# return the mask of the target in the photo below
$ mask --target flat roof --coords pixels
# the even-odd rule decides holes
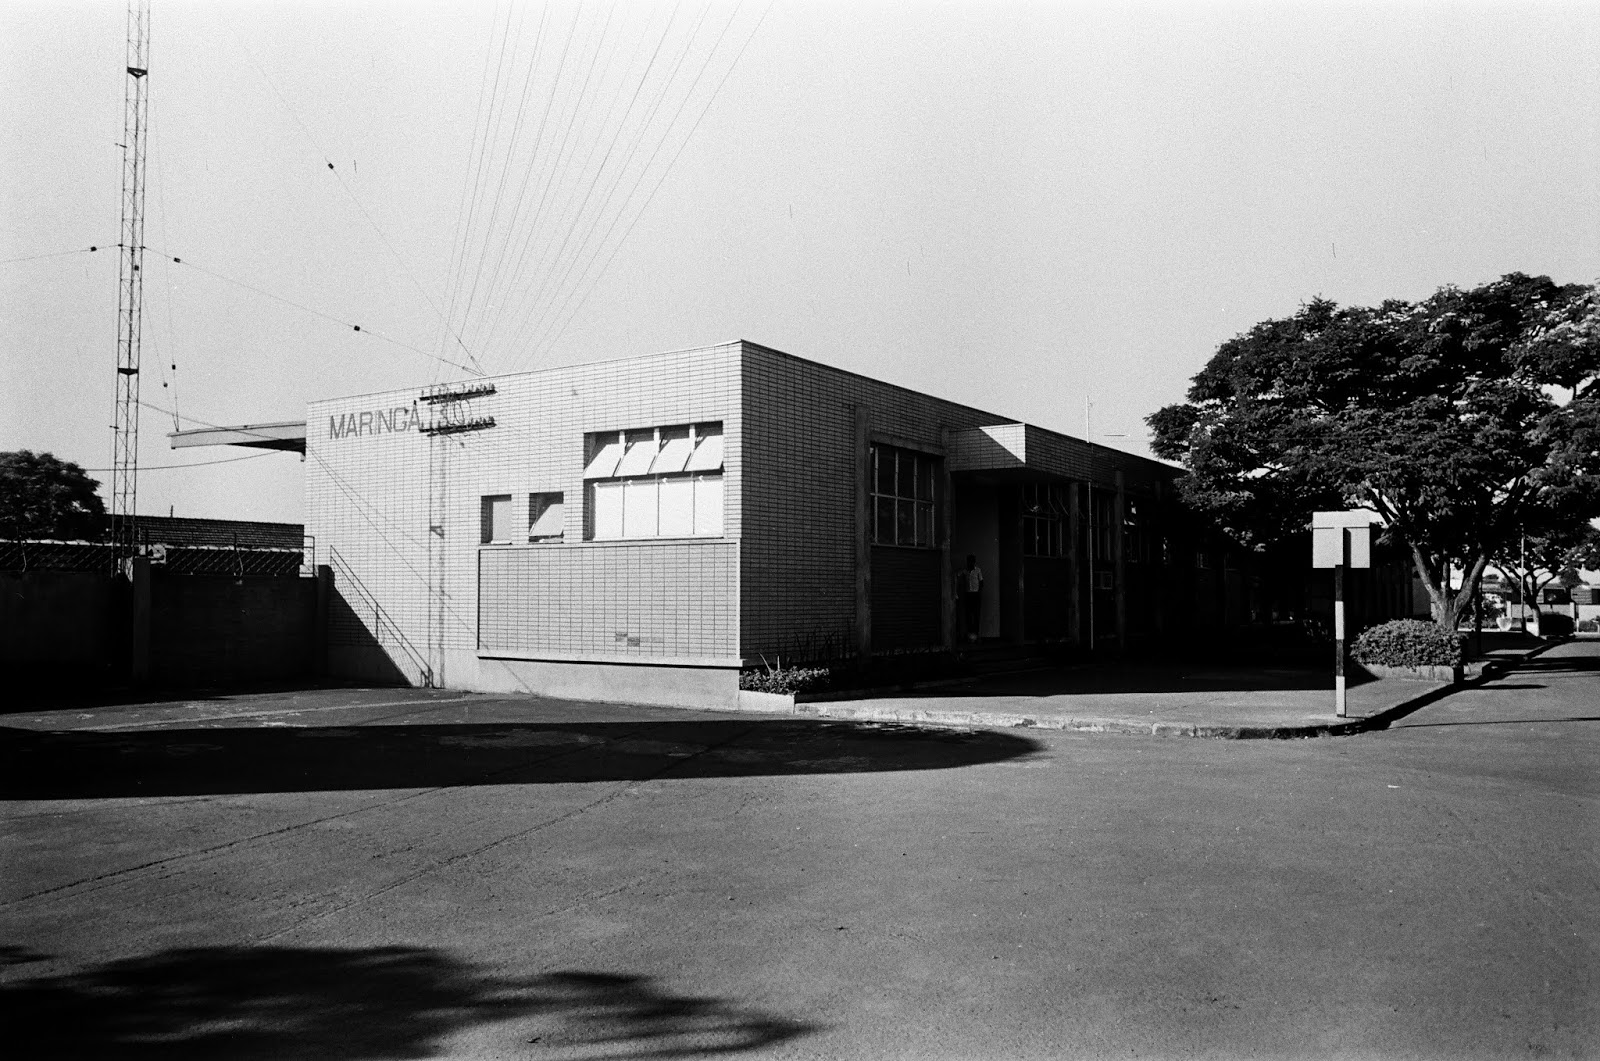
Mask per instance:
[[[168,435],[172,449],[195,447],[227,445],[306,453],[307,421],[301,420],[258,424],[247,424],[228,427],[218,426],[172,432]]]

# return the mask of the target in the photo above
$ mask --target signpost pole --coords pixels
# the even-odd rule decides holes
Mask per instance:
[[[1337,717],[1347,717],[1346,679],[1346,635],[1344,587],[1346,569],[1367,569],[1371,567],[1371,514],[1361,510],[1341,512],[1315,512],[1312,525],[1313,567],[1333,569],[1333,613],[1335,648],[1335,704]]]
[[[1334,628],[1336,653],[1335,672],[1336,716],[1342,718],[1347,714],[1345,659],[1345,631],[1344,582],[1345,564],[1339,563],[1333,570],[1333,589]],[[1344,536],[1348,536],[1348,531],[1341,531]]]

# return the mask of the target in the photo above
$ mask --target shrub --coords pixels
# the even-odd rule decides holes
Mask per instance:
[[[1357,638],[1351,653],[1358,662],[1386,666],[1458,666],[1462,661],[1462,638],[1433,622],[1407,619],[1390,621],[1368,629]]]
[[[764,669],[741,672],[739,686],[741,690],[785,694],[817,689],[823,687],[831,677],[830,669],[822,667],[804,667],[792,666],[785,668],[780,664],[776,666],[769,666]]]

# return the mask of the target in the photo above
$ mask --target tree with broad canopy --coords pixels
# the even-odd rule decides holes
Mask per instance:
[[[1527,537],[1523,541],[1507,543],[1505,550],[1491,558],[1491,563],[1509,583],[1519,586],[1519,598],[1538,611],[1541,591],[1548,585],[1556,583],[1568,589],[1580,584],[1579,568],[1600,569],[1600,530],[1586,522],[1577,525]]]
[[[1313,511],[1365,507],[1384,518],[1387,538],[1408,547],[1439,624],[1454,629],[1491,558],[1507,555],[1523,535],[1559,535],[1600,515],[1600,285],[1559,285],[1547,278],[1514,273],[1470,290],[1446,286],[1422,302],[1387,301],[1376,307],[1342,307],[1319,297],[1285,320],[1267,320],[1225,343],[1193,379],[1186,400],[1148,416],[1155,454],[1187,466],[1179,487],[1187,503],[1211,515],[1245,544],[1265,544],[1306,528]],[[1452,565],[1467,573],[1459,587],[1449,585]]]
[[[63,461],[51,454],[21,450],[0,453],[0,535],[9,540],[93,538],[102,534],[105,512],[103,503],[96,493],[99,482],[89,477],[77,463]]]

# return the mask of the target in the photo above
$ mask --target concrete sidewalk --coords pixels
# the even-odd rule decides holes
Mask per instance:
[[[1458,684],[1389,678],[1360,680],[1348,689],[1347,717],[1336,717],[1331,673],[1306,669],[1239,666],[1087,665],[981,677],[905,690],[816,695],[785,706],[778,697],[749,700],[750,709],[786,709],[801,716],[979,727],[1026,727],[1094,732],[1223,739],[1299,738],[1348,735],[1377,729],[1457,689],[1488,680],[1515,663],[1550,647],[1553,642],[1491,647],[1483,676]]]

